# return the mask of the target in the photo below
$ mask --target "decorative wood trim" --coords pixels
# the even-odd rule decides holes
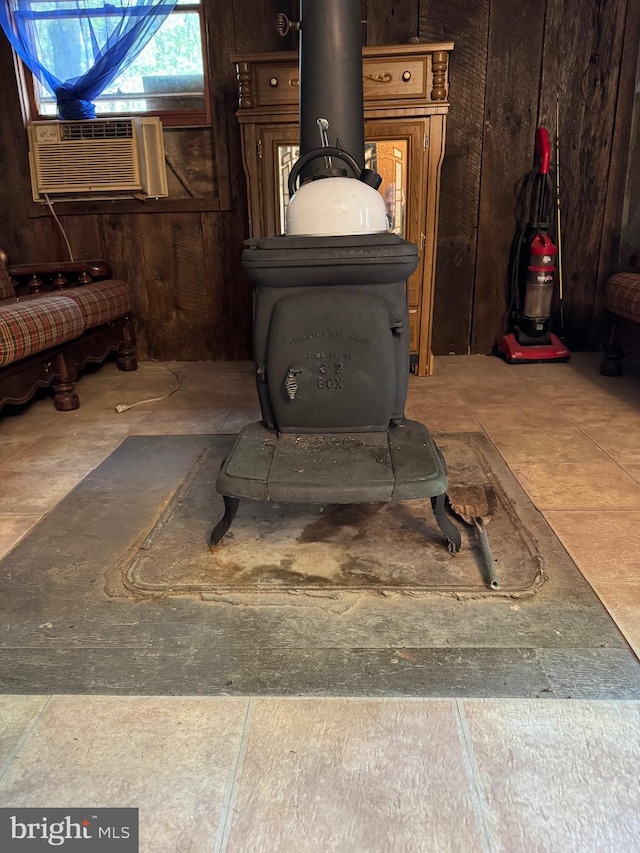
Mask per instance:
[[[432,100],[437,101],[442,101],[447,99],[447,89],[448,53],[444,51],[437,51],[432,54],[433,87],[431,93]]]
[[[236,64],[236,75],[238,84],[239,98],[239,109],[251,109],[255,107],[255,101],[253,87],[253,76],[251,63],[244,61],[238,61]]]

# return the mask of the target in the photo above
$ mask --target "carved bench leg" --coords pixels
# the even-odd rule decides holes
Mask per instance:
[[[123,326],[123,341],[118,351],[119,355],[117,363],[118,368],[123,371],[131,371],[136,370],[138,365],[135,351],[136,341],[134,328],[130,317],[127,317]]]
[[[611,377],[621,376],[623,372],[623,361],[624,352],[618,341],[618,331],[616,322],[614,317],[610,314],[610,331],[608,343],[603,352],[603,359],[600,366],[600,375]]]
[[[77,371],[68,361],[65,357],[64,353],[59,353],[55,359],[55,366],[60,378],[55,380],[52,384],[52,388],[54,392],[54,406],[59,411],[71,411],[79,408],[80,404],[79,398],[75,390],[75,381],[77,377]]]

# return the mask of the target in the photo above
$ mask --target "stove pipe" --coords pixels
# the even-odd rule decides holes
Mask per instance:
[[[360,14],[360,0],[300,0],[300,32],[299,55],[300,91],[300,156],[322,145],[317,119],[322,118],[328,121],[328,146],[340,147],[350,153],[361,169],[364,165],[364,121],[362,67],[362,36]],[[311,161],[302,171],[302,179],[312,177],[316,168],[324,167],[324,159]],[[346,164],[336,159],[333,165],[346,169],[350,176],[354,173]]]

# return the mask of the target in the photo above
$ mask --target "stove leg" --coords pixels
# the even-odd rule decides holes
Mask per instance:
[[[225,511],[223,516],[214,528],[211,534],[210,541],[210,547],[213,548],[219,543],[227,532],[237,512],[239,504],[239,499],[223,495]]]
[[[461,547],[461,533],[446,513],[445,508],[446,493],[431,498],[432,508],[438,525],[447,538],[448,542],[448,549],[450,553],[456,553],[460,551]]]

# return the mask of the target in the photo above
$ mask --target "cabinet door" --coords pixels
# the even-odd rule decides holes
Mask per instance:
[[[410,328],[410,349],[413,354],[418,354],[420,347],[421,321],[425,280],[425,217],[428,182],[427,158],[429,118],[416,120],[370,121],[365,123],[366,148],[371,159],[371,166],[384,178],[380,190],[385,200],[391,229],[401,236],[417,245],[420,253],[420,261],[416,270],[407,282]]]
[[[265,232],[259,236],[273,237],[284,233],[286,208],[289,200],[288,187],[289,174],[299,156],[298,133],[297,125],[285,126],[287,125],[263,127],[260,131],[258,146],[262,189],[262,220]]]

